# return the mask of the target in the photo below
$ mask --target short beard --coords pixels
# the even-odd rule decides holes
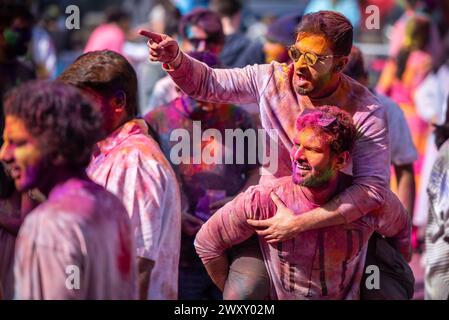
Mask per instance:
[[[300,95],[306,95],[306,96],[314,89],[312,88],[306,88],[298,87],[297,89],[297,93]]]
[[[298,185],[308,188],[316,188],[325,186],[331,179],[333,177],[334,171],[329,167],[319,176],[312,176],[308,178],[303,180],[302,182],[298,183]]]

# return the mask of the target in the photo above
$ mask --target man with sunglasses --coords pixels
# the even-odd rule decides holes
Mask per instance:
[[[389,188],[389,166],[390,160],[388,130],[385,109],[368,89],[342,73],[352,47],[353,35],[353,28],[348,19],[341,14],[329,11],[318,11],[304,16],[298,27],[296,42],[290,50],[293,63],[289,65],[274,62],[270,64],[249,66],[242,69],[214,70],[186,56],[175,41],[167,36],[146,31],[140,33],[148,38],[150,60],[163,62],[164,67],[175,82],[182,90],[196,99],[207,101],[235,103],[239,104],[258,103],[263,127],[272,135],[276,134],[281,142],[278,146],[278,164],[276,172],[263,172],[261,183],[268,183],[273,177],[278,178],[291,175],[289,152],[293,148],[294,126],[297,116],[306,110],[325,105],[336,105],[352,115],[358,134],[352,154],[353,164],[346,172],[354,174],[353,184],[321,206],[301,215],[294,215],[291,209],[279,206],[276,216],[260,221],[248,220],[260,236],[264,236],[269,244],[287,240],[302,232],[319,228],[352,222],[384,205],[386,194],[391,192]]]

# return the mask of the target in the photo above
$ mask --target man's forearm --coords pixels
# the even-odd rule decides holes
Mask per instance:
[[[302,214],[295,217],[295,228],[298,233],[316,229],[339,225],[346,223],[344,216],[339,213],[337,209],[338,207],[334,201],[331,201],[323,206]]]
[[[408,164],[400,166],[394,166],[397,179],[397,189],[398,197],[408,212],[411,217],[413,216],[415,196],[415,183],[413,165],[411,164]]]
[[[137,257],[138,279],[138,283],[139,299],[142,300],[147,300],[149,287],[150,285],[150,279],[152,270],[154,266],[154,261],[145,258],[139,257]]]
[[[204,265],[209,275],[216,286],[223,292],[225,286],[229,271],[229,263],[228,259],[224,254],[218,257],[211,260]]]

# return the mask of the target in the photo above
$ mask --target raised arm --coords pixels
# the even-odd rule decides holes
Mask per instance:
[[[222,103],[249,104],[258,102],[260,85],[257,80],[257,73],[262,72],[266,74],[271,65],[249,66],[241,69],[237,68],[233,69],[213,69],[183,53],[175,40],[166,35],[151,32],[142,30],[140,34],[148,38],[148,43],[150,60],[163,63],[163,67],[182,90],[192,97],[201,100]]]

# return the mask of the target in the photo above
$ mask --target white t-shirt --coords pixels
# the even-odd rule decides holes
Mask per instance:
[[[48,200],[36,208],[26,217],[18,235],[14,267],[16,299],[75,299],[85,300],[108,299],[137,299],[136,262],[129,218],[124,207],[117,198],[102,187],[91,181],[72,179],[53,189],[49,195]]]

